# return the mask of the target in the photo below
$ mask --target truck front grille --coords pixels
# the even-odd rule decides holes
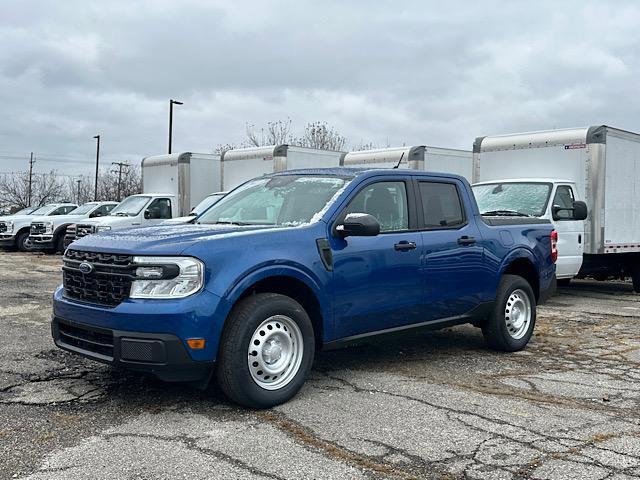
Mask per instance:
[[[32,235],[41,235],[46,233],[46,227],[44,223],[33,223],[31,224],[30,233]]]
[[[93,233],[95,233],[95,226],[91,225],[83,224],[77,224],[76,226],[75,237],[77,239],[84,237]]]
[[[7,230],[7,226],[5,222],[0,222],[0,233],[5,233]]]
[[[105,360],[113,360],[114,354],[114,338],[111,330],[97,328],[81,325],[69,323],[56,318],[57,334],[57,341],[64,346],[74,347],[92,353]]]
[[[115,307],[128,297],[134,275],[133,256],[105,253],[98,253],[75,250],[68,248],[63,259],[63,273],[64,295],[69,298],[76,299],[84,302],[106,306]],[[88,273],[83,273],[79,266],[85,263],[91,266]]]

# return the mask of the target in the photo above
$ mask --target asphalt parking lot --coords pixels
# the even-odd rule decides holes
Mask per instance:
[[[640,299],[626,283],[579,281],[562,290],[548,305],[540,308],[535,337],[524,352],[503,355],[485,349],[480,331],[466,326],[435,332],[405,335],[352,348],[319,353],[309,383],[293,401],[269,411],[246,411],[227,402],[213,385],[205,392],[139,375],[113,371],[109,368],[56,350],[49,336],[50,294],[61,280],[60,257],[0,252],[0,478],[57,479],[208,479],[263,478],[268,479],[457,478],[615,479],[640,478]]]

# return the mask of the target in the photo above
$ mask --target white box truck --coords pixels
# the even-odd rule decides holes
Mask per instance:
[[[348,167],[391,168],[395,167],[401,159],[400,167],[424,171],[447,173],[451,173],[463,176],[470,181],[472,172],[472,151],[428,146],[408,146],[348,152],[343,159],[343,166]]]
[[[324,150],[312,148],[287,145],[277,145],[229,150],[224,152],[221,159],[222,171],[222,190],[228,191],[251,179],[265,174],[293,169],[338,167],[346,152]]]
[[[142,161],[142,175],[143,193],[158,193],[171,194],[177,199],[179,216],[187,216],[194,207],[210,194],[221,191],[221,155],[186,152],[145,157]]]
[[[568,283],[571,278],[589,276],[599,279],[632,277],[635,292],[640,292],[640,134],[601,125],[588,127],[482,137],[477,138],[474,144],[474,192],[481,212],[490,210],[495,214],[516,215],[522,213],[548,219],[554,224],[558,235],[558,249],[557,278],[563,283]],[[586,202],[587,213],[581,201]]]

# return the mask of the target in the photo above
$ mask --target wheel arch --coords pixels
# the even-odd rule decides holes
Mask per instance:
[[[530,284],[535,296],[536,302],[540,297],[540,276],[538,271],[535,266],[534,258],[532,253],[525,249],[520,249],[514,252],[508,257],[504,261],[501,269],[500,276],[507,274],[516,275],[522,277]]]

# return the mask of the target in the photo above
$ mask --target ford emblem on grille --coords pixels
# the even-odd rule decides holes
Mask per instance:
[[[82,262],[78,267],[79,271],[83,274],[89,274],[93,272],[94,270],[94,266],[90,263],[86,262]]]

